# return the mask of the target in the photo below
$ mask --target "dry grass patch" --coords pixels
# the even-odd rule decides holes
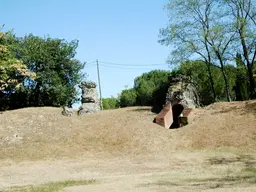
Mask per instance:
[[[189,118],[189,125],[180,129],[174,130],[167,130],[152,122],[156,114],[152,113],[150,107],[131,107],[112,110],[102,111],[98,113],[81,117],[75,115],[72,117],[66,117],[61,115],[61,109],[49,107],[27,108],[4,112],[0,117],[0,160],[5,160],[10,159],[14,161],[72,158],[83,156],[90,157],[100,156],[118,156],[159,154],[160,152],[164,155],[176,150],[187,149],[215,149],[223,147],[239,149],[249,152],[255,152],[256,147],[256,101],[245,102],[216,103],[207,107],[193,110]]]

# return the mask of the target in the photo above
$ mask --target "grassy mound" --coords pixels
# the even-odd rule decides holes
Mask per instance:
[[[91,115],[80,117],[76,116],[70,117],[61,116],[61,108],[41,107],[43,108],[28,108],[4,112],[0,117],[0,159],[25,160],[33,160],[53,158],[71,158],[77,156],[85,155],[89,157],[102,156],[124,155],[128,156],[154,154],[168,154],[175,150],[190,149],[188,150],[209,149],[228,147],[251,151],[256,150],[256,101],[250,101],[246,102],[236,102],[226,103],[222,102],[213,104],[204,108],[194,110],[189,117],[189,125],[180,129],[172,130],[167,130],[151,122],[156,115],[150,112],[150,107],[135,107],[104,111]]]

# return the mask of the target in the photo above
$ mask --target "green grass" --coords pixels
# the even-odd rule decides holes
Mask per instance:
[[[250,173],[256,177],[256,167],[247,167],[246,169],[245,167],[245,172],[246,172]]]
[[[66,180],[68,181],[55,182],[51,182],[46,184],[40,185],[30,185],[24,186],[12,187],[8,189],[3,191],[4,192],[59,192],[65,188],[66,187],[74,186],[85,185],[93,184],[97,183],[96,180],[81,180],[77,181],[71,180]]]

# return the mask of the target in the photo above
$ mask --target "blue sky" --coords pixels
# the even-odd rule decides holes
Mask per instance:
[[[1,22],[5,24],[5,30],[13,29],[17,36],[23,36],[29,33],[40,36],[44,36],[48,35],[55,38],[63,38],[69,41],[77,38],[79,41],[76,58],[85,62],[92,62],[96,60],[127,65],[107,65],[100,62],[100,68],[102,93],[103,97],[117,96],[126,86],[132,87],[135,78],[143,73],[156,69],[161,69],[170,70],[166,60],[170,51],[169,48],[161,45],[157,42],[158,38],[159,29],[166,26],[168,20],[167,15],[163,8],[169,0],[71,0],[0,0],[2,8],[0,14],[2,19]],[[97,71],[95,62],[87,65],[84,70],[88,75],[88,80],[92,80],[98,83],[97,76]],[[137,65],[148,65],[150,66],[132,66]],[[163,64],[161,65],[151,65],[152,64]]]

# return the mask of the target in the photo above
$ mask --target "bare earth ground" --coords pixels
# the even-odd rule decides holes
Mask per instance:
[[[167,130],[151,122],[156,115],[151,113],[149,107],[136,107],[105,111],[92,115],[80,117],[65,117],[61,115],[61,109],[48,107],[40,108],[30,108],[4,112],[0,117],[0,191],[15,191],[12,187],[32,184],[37,185],[49,182],[69,180],[85,180],[96,179],[97,183],[88,185],[66,187],[62,191],[71,192],[98,191],[138,191],[142,192],[173,191],[256,191],[256,100],[247,102],[217,103],[204,108],[194,110],[190,116],[190,125],[176,130]]]

